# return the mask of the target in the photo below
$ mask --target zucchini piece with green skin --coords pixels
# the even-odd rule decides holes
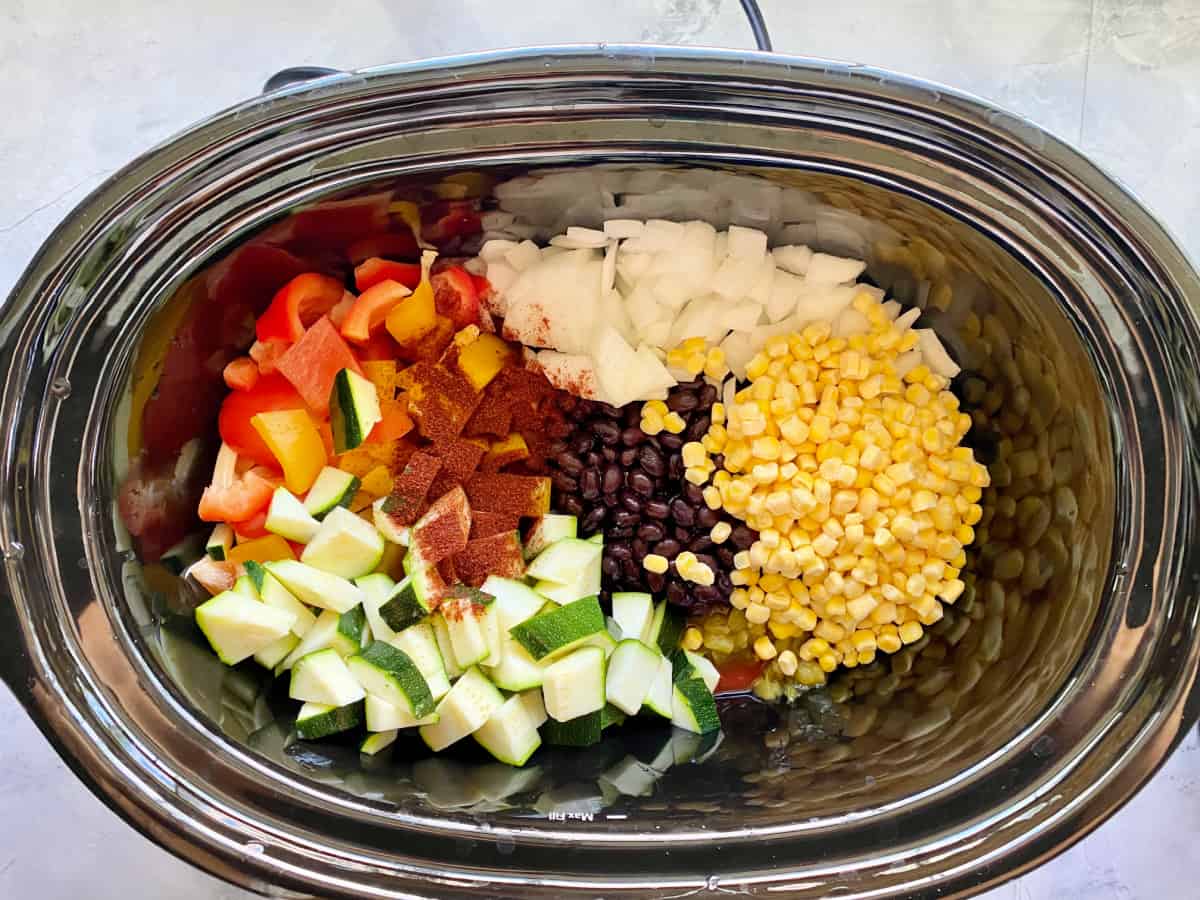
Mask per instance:
[[[378,616],[395,634],[421,621],[430,614],[433,604],[427,599],[428,593],[423,597],[419,596],[413,579],[410,575],[394,586],[385,599],[378,607]]]
[[[233,545],[234,535],[232,527],[226,523],[216,525],[206,544],[205,550],[208,556],[215,561],[224,561]]]
[[[299,738],[307,740],[316,740],[357,727],[363,722],[363,702],[357,701],[344,706],[335,706],[305,701],[298,714],[295,723],[295,729]]]
[[[463,667],[458,663],[453,651],[453,646],[450,638],[448,626],[443,617],[439,614],[431,617],[431,622],[438,645],[448,677],[453,680],[459,677],[463,671]]]
[[[433,711],[435,703],[425,679],[412,659],[402,650],[382,641],[373,641],[359,654],[351,657],[346,661],[347,667],[365,691],[403,709],[408,709],[415,718],[422,718]]]
[[[237,577],[231,590],[250,599],[259,600],[259,595],[253,579],[248,575],[242,575]]]
[[[411,537],[411,530],[409,526],[397,525],[390,515],[384,510],[384,505],[387,501],[388,497],[381,497],[372,504],[373,520],[376,528],[387,541],[403,546],[408,548]]]
[[[519,695],[513,695],[504,702],[473,735],[474,739],[497,760],[508,765],[519,767],[524,765],[541,744],[541,737],[525,703]]]
[[[710,692],[714,692],[720,680],[720,675],[714,664],[707,658],[688,650],[684,650],[683,652],[697,674],[705,684]]]
[[[677,649],[686,626],[686,617],[682,611],[668,604],[665,600],[656,605],[654,618],[651,623],[648,643],[657,645],[660,651],[664,656],[669,657]]]
[[[585,540],[591,543],[597,544],[603,546],[604,540],[603,532],[597,532]]]
[[[494,598],[499,627],[502,633],[507,634],[509,629],[537,615],[545,603],[545,599],[522,582],[490,575],[481,585],[480,590]]]
[[[618,641],[612,636],[606,626],[605,630],[594,634],[585,641],[582,646],[588,646],[597,647],[603,650],[606,657],[610,657],[618,645]]]
[[[503,690],[516,692],[529,691],[542,685],[544,674],[544,667],[532,658],[521,644],[510,636],[501,634],[500,662],[496,665],[487,667],[487,674],[492,681]]]
[[[264,564],[267,571],[304,604],[343,613],[361,604],[364,598],[362,591],[347,579],[294,560],[282,560]]]
[[[627,718],[626,713],[609,703],[607,703],[600,712],[602,730],[614,725],[618,726],[624,724]]]
[[[630,716],[638,713],[658,672],[661,656],[654,650],[636,640],[622,640],[609,659],[605,687],[605,694],[607,701]]]
[[[329,512],[321,523],[319,529],[301,554],[301,562],[328,573],[347,579],[352,579],[369,573],[376,567],[383,555],[385,542],[383,538],[373,526],[344,507],[337,507]]]
[[[267,669],[272,670],[291,654],[300,643],[300,638],[294,632],[290,632],[253,655],[255,662]]]
[[[565,722],[559,722],[550,717],[541,728],[545,743],[560,746],[585,747],[598,743],[601,739],[603,730],[602,715],[600,711],[595,711]]]
[[[196,609],[195,616],[196,622],[221,661],[228,665],[235,665],[274,643],[291,631],[294,617],[235,591],[226,591],[211,598]]]
[[[580,647],[548,666],[544,671],[542,691],[547,714],[556,721],[565,722],[604,708],[605,704],[605,665],[606,659],[603,649],[596,647]]]
[[[720,729],[720,721],[713,696],[703,681],[698,678],[689,678],[674,682],[672,702],[672,724],[679,728],[699,734],[706,734]]]
[[[470,667],[458,680],[437,706],[439,720],[436,724],[423,726],[419,730],[420,735],[430,749],[437,752],[478,730],[505,701],[499,690],[476,667]]]
[[[540,614],[511,628],[510,633],[529,653],[534,660],[542,661],[556,654],[562,655],[583,644],[595,634],[606,631],[604,615],[595,596],[584,598]]]
[[[568,538],[556,542],[548,547],[529,563],[526,573],[528,577],[540,581],[547,581],[563,585],[574,583],[599,560],[603,547],[591,542],[574,538]]]
[[[301,657],[292,668],[288,695],[293,699],[333,706],[345,706],[365,698],[365,692],[340,655],[331,647]]]
[[[278,487],[272,496],[264,526],[266,530],[291,541],[306,544],[317,534],[321,523],[311,515],[299,499],[284,487]]]
[[[433,699],[438,700],[450,690],[450,683],[431,623],[427,621],[411,626],[396,635],[387,642],[407,654],[424,677]]]
[[[456,662],[461,666],[489,663],[494,658],[499,662],[500,652],[499,634],[491,596],[478,591],[473,591],[474,596],[451,597],[444,599],[439,607],[439,613],[445,622]]]
[[[420,719],[412,715],[411,711],[400,706],[394,705],[379,697],[368,693],[365,702],[366,726],[369,731],[378,732],[411,728],[436,723],[440,717],[436,711]]]
[[[552,544],[563,539],[577,537],[577,520],[575,516],[558,514],[546,514],[535,522],[523,540],[523,553],[526,560],[532,559]]]
[[[360,446],[374,427],[382,418],[378,394],[373,383],[350,369],[342,369],[336,374],[331,391],[329,407],[331,428],[333,436],[334,452],[340,454]]]
[[[393,744],[397,738],[398,732],[396,729],[382,732],[373,733],[364,738],[360,745],[360,752],[369,755],[375,755]]]
[[[292,668],[299,659],[311,653],[331,647],[342,657],[347,657],[358,653],[361,648],[361,641],[364,630],[365,616],[358,607],[347,613],[340,614],[330,610],[323,611],[314,624],[306,633],[294,651],[280,663],[276,670],[277,675]]]
[[[665,718],[670,719],[673,713],[672,707],[673,689],[673,667],[670,660],[660,657],[657,671],[650,685],[649,691],[643,701],[644,707]]]
[[[389,641],[397,634],[383,619],[378,611],[396,586],[394,581],[388,574],[377,572],[354,579],[354,583],[363,593],[364,598],[362,606],[372,635],[375,639]]]
[[[303,604],[275,578],[271,575],[261,563],[252,560],[245,563],[247,576],[254,585],[260,601],[268,605],[293,614],[296,618],[291,631],[302,639],[316,622],[316,617],[308,607]]]
[[[323,519],[328,512],[340,506],[348,506],[359,487],[359,479],[350,473],[327,465],[321,470],[307,494],[304,501],[305,509],[318,520]]]
[[[649,632],[655,616],[653,600],[650,594],[642,592],[613,592],[612,597],[612,605],[613,617],[620,629],[622,638],[638,640],[645,644],[654,643]]]

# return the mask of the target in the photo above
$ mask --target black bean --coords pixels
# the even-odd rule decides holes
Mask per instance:
[[[715,552],[718,559],[724,568],[734,568],[734,551],[724,546],[719,546]]]
[[[738,550],[748,550],[757,538],[756,534],[748,527],[742,524],[739,524],[734,526],[729,539]]]
[[[600,402],[596,404],[597,411],[601,414],[612,419],[620,419],[622,415],[622,408],[604,402]]]
[[[672,533],[674,538],[684,544],[688,543],[692,538],[692,533],[690,528],[679,525],[676,525],[673,529]]]
[[[691,504],[681,498],[678,498],[671,503],[671,515],[676,524],[685,527],[691,527],[695,520],[695,509]]]
[[[605,553],[620,561],[631,558],[632,554],[630,546],[625,543],[610,543],[605,546]]]
[[[618,425],[610,421],[602,420],[594,423],[593,427],[593,431],[603,444],[612,446],[617,443],[620,437],[621,431]]]
[[[699,400],[696,394],[690,391],[672,391],[667,400],[667,405],[670,410],[681,413],[693,411],[699,404]]]
[[[665,519],[669,513],[669,506],[662,499],[652,499],[644,502],[644,512],[648,517],[656,519]]]
[[[692,441],[700,441],[707,433],[711,425],[711,419],[708,415],[704,415],[698,418],[693,419],[686,430],[687,440]]]
[[[593,534],[601,528],[607,516],[607,509],[602,506],[593,509],[584,516],[579,526],[580,530],[585,534],[589,535]]]
[[[706,506],[697,511],[696,524],[700,527],[710,530],[719,520],[719,514],[715,511]]]
[[[603,461],[603,459],[599,453],[593,451],[586,454],[585,462],[588,467],[597,467],[601,465]]]
[[[591,434],[578,434],[571,440],[571,448],[574,453],[582,455],[586,453],[593,447],[593,440]]]
[[[650,542],[656,542],[662,540],[665,535],[664,529],[658,524],[654,522],[646,522],[639,527],[637,533],[638,537]]]
[[[613,540],[625,540],[633,537],[634,531],[633,527],[616,527],[606,532],[606,539],[610,538]]]
[[[629,579],[637,579],[640,575],[642,570],[639,562],[632,559],[622,561],[621,566],[622,573]]]
[[[639,449],[638,460],[639,464],[645,472],[654,477],[661,477],[666,471],[666,466],[660,451],[649,445],[644,445]]]
[[[622,491],[620,496],[622,505],[625,509],[640,516],[645,502],[638,496],[630,490],[627,489]]]
[[[636,448],[631,448],[621,451],[618,458],[621,465],[626,468],[632,467],[636,462],[637,456],[637,452]]]
[[[702,535],[692,540],[687,549],[696,554],[700,554],[711,550],[717,545],[706,535]]]
[[[617,577],[620,573],[620,563],[614,558],[606,554],[602,560],[601,567],[603,576],[611,579]]]
[[[706,566],[714,572],[714,576],[719,567],[714,557],[706,553],[693,550],[697,555],[697,562]]]
[[[724,465],[725,459],[723,454],[717,454],[712,457],[713,463],[717,471],[724,469]]]
[[[562,439],[556,439],[549,444],[546,453],[547,456],[551,457],[555,457],[568,450],[568,442]]]
[[[614,494],[620,488],[623,481],[623,475],[618,465],[610,464],[605,469],[602,476],[601,489],[606,494]]]
[[[717,388],[706,382],[699,392],[699,407],[707,411],[716,401],[718,393]]]
[[[662,591],[666,582],[666,576],[661,573],[647,572],[646,577],[646,585],[650,588],[651,592],[657,593]]]
[[[570,515],[579,516],[583,514],[584,507],[581,500],[574,496],[566,496],[560,500],[558,504],[565,513]]]
[[[703,603],[707,605],[715,603],[720,600],[720,591],[714,586],[706,586],[700,585],[693,590],[694,596]]]
[[[688,502],[695,506],[704,505],[702,487],[687,481],[684,486],[683,493]]]
[[[658,435],[658,443],[663,449],[674,451],[680,450],[685,442],[682,436],[678,434],[664,433]]]
[[[558,407],[564,412],[569,412],[576,409],[581,399],[568,393],[563,393],[558,396]]]
[[[563,471],[559,471],[554,474],[552,478],[552,483],[554,488],[566,494],[572,494],[576,492],[578,488],[578,481]]]
[[[597,469],[592,468],[584,472],[579,479],[579,487],[581,496],[586,500],[596,500],[601,494],[600,488],[601,476]]]
[[[576,476],[582,472],[584,468],[583,460],[575,454],[569,451],[564,451],[556,455],[555,462],[561,470],[571,476]]]
[[[606,447],[600,451],[600,458],[609,463],[615,463],[617,460],[617,451],[610,447]]]
[[[614,513],[613,518],[614,524],[620,528],[635,528],[641,520],[641,516],[639,512],[633,511],[626,509],[619,509]]]
[[[665,557],[670,560],[672,559],[681,551],[682,547],[678,541],[671,539],[665,539],[655,544],[653,552]]]
[[[667,477],[671,480],[677,482],[681,480],[684,476],[686,469],[680,454],[676,453],[669,457],[667,465]]]
[[[625,426],[635,426],[639,425],[641,417],[641,403],[631,403],[625,407],[623,412],[622,421]]]
[[[666,598],[669,603],[680,606],[687,606],[687,590],[681,582],[677,581],[672,581],[666,588]]]
[[[650,551],[648,543],[640,538],[634,538],[631,544],[633,558],[640,562]]]
[[[627,480],[629,487],[642,496],[648,498],[652,496],[654,492],[654,483],[644,472],[633,472],[628,476]]]
[[[620,439],[621,443],[628,447],[633,447],[639,445],[646,439],[647,435],[638,427],[626,427],[620,434]]]
[[[609,494],[604,494],[601,499],[604,506],[609,508],[616,507],[620,502],[620,496],[614,493]]]

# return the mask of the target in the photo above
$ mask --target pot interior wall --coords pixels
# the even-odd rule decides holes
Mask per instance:
[[[1015,224],[955,217],[909,183],[762,167],[737,169],[597,166],[530,173],[505,166],[487,170],[488,207],[512,212],[516,228],[543,239],[569,224],[594,225],[609,216],[695,218],[767,228],[776,244],[797,242],[870,261],[867,276],[904,304],[922,307],[921,327],[934,327],[963,368],[954,388],[976,423],[968,440],[992,472],[976,543],[968,552],[965,593],[925,639],[891,657],[834,677],[829,686],[788,704],[739,699],[725,701],[721,742],[693,740],[658,724],[626,729],[585,752],[542,750],[526,770],[508,770],[467,751],[429,759],[416,742],[402,742],[387,759],[361,758],[351,744],[308,744],[290,739],[289,706],[251,664],[229,671],[212,656],[186,615],[200,598],[157,564],[131,564],[125,598],[136,620],[159,622],[146,643],[167,678],[210,723],[214,739],[235,742],[323,787],[364,797],[378,813],[456,811],[473,816],[578,818],[581,831],[604,830],[607,815],[654,819],[663,829],[783,825],[920,800],[921,793],[948,783],[1006,743],[1050,707],[1094,633],[1112,542],[1116,485],[1103,388],[1062,298],[1076,286],[1055,280],[1054,246],[1027,238]],[[387,178],[298,208],[203,266],[157,314],[146,334],[133,384],[133,431],[156,362],[195,309],[224,309],[230,297],[252,288],[269,297],[275,253],[285,251],[332,272],[347,245],[387,217],[388,198],[452,196],[445,171],[420,180]],[[146,423],[131,450],[182,436],[177,418]],[[131,464],[129,423],[120,419],[111,441],[120,476]],[[632,785],[630,757],[662,771]]]

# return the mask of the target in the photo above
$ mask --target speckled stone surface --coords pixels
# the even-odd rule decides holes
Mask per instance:
[[[284,0],[185,2],[181,0],[0,0],[0,109],[6,113],[0,136],[0,297],[5,296],[40,243],[76,202],[115,169],[184,126],[252,94],[274,70],[301,64],[359,67],[425,56],[523,44],[580,41],[650,41],[748,47],[752,42],[737,0],[609,0],[601,16],[594,1],[524,0],[519,5],[466,0],[417,1],[343,0],[337,4]],[[761,0],[778,51],[859,61],[926,77],[977,93],[1026,116],[1080,148],[1137,192],[1196,260],[1200,255],[1200,0],[858,0],[852,3]],[[172,858],[124,824],[74,778],[6,691],[0,692],[0,897],[189,900],[250,897]],[[1200,742],[1194,732],[1141,793],[1109,822],[1052,862],[985,895],[991,900],[1189,900],[1200,894]],[[46,854],[69,836],[71,853]]]

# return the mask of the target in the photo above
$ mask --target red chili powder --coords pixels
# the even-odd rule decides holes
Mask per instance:
[[[525,567],[518,533],[514,530],[469,542],[464,550],[454,556],[455,569],[460,580],[469,585],[479,586],[491,575],[515,579],[524,576]]]
[[[409,525],[416,521],[420,513],[427,494],[442,466],[442,461],[436,457],[424,452],[418,451],[411,455],[403,470],[395,479],[392,492],[383,505],[383,511],[398,525]]]
[[[464,486],[472,507],[481,510],[521,516],[540,516],[548,512],[551,486],[549,478],[538,476],[527,476],[504,473],[473,475]]]
[[[479,510],[472,513],[470,536],[471,540],[481,539],[508,532],[518,529],[520,520],[518,516]]]

